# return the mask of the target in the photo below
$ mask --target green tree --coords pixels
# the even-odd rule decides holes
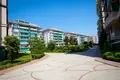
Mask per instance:
[[[5,46],[5,48],[7,51],[8,52],[7,57],[8,58],[10,62],[14,62],[13,61],[16,57],[17,53],[18,54],[20,47],[20,41],[17,37],[11,36],[7,36],[4,38],[4,42],[3,42]]]
[[[74,41],[74,45],[78,45],[78,43],[77,38],[74,38],[73,43]]]
[[[71,36],[70,37],[69,41],[70,45],[77,45],[78,44],[77,40],[78,39]]]
[[[45,49],[45,46],[44,41],[42,37],[40,38],[39,39],[36,35],[36,37],[34,37],[29,41],[30,49],[31,53],[34,54],[43,54]]]
[[[53,50],[55,49],[56,45],[57,44],[53,41],[50,41],[47,46],[48,50],[54,51]]]
[[[94,45],[93,41],[88,41],[88,45],[89,47],[93,47]]]
[[[66,46],[67,44],[68,46],[69,40],[68,35],[67,37],[66,35],[64,41]]]

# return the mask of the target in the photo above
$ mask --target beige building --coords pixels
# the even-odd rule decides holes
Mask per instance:
[[[7,34],[8,33],[7,30],[8,16],[7,17],[8,13],[8,0],[0,0],[0,46],[3,45],[2,43],[4,39],[4,38]]]

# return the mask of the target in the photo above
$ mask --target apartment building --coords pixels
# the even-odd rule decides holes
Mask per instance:
[[[64,32],[60,30],[52,28],[49,28],[42,31],[44,38],[46,46],[49,42],[50,40],[51,42],[51,40],[56,42],[56,46],[60,46],[64,45]]]
[[[90,35],[90,36],[92,40],[89,40],[94,42],[92,43],[98,44],[99,40],[98,39],[98,35],[96,34],[92,35]]]
[[[20,20],[17,20],[9,22],[9,30],[8,28],[9,33],[8,34],[12,36],[16,36],[19,40],[20,38],[20,52],[29,52],[29,45],[28,41],[32,39],[32,37],[36,37],[34,36],[40,37],[41,29],[41,27],[30,23],[25,21]]]
[[[78,44],[79,46],[82,42],[87,41],[93,41],[94,43],[93,39],[94,41],[93,37],[80,34],[78,34],[71,32],[64,32],[60,30],[51,28],[49,28],[44,30],[43,29],[42,33],[44,37],[45,42],[46,46],[49,42],[51,40],[56,42],[56,46],[63,46],[64,44],[64,40],[65,36],[68,36],[69,39],[72,35],[72,37],[77,39]]]
[[[86,41],[87,41],[87,36],[86,35],[78,34],[70,32],[65,32],[64,35],[70,37],[71,36],[77,39],[78,45],[83,42]]]
[[[97,13],[99,17],[98,23],[98,27],[100,27],[102,25],[103,30],[106,32],[106,39],[108,40],[106,40],[111,48],[114,50],[120,51],[119,47],[120,49],[120,1],[118,0],[97,0]],[[98,35],[100,32],[100,28],[98,28]]]
[[[3,42],[4,38],[7,34],[8,33],[7,29],[8,19],[8,0],[0,0],[0,46],[3,46]]]

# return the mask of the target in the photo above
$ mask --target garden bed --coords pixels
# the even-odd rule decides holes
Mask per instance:
[[[20,53],[18,57],[19,58],[17,58],[12,62],[14,63],[11,63],[7,60],[1,61],[0,64],[0,70],[6,69],[11,67],[15,66],[29,62],[34,59],[32,57],[30,54],[28,54]],[[44,56],[45,55],[41,55],[41,57],[39,54],[39,58],[40,58]],[[37,57],[37,59],[38,59],[38,58]]]

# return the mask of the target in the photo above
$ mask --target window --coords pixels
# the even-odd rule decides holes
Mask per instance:
[[[14,35],[18,35],[18,32],[14,32]]]
[[[119,0],[113,0],[111,1],[112,3],[111,2],[112,7],[112,11],[119,11]]]

